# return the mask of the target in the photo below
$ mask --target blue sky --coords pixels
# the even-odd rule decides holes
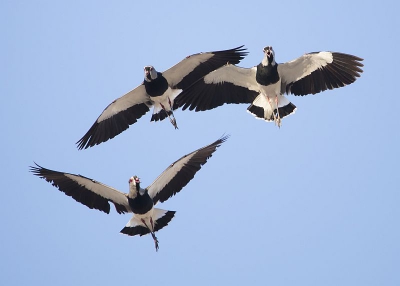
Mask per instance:
[[[399,97],[396,91],[399,43],[397,6],[396,2],[350,1],[323,2],[319,1],[205,1],[198,2],[178,1],[14,1],[0,1],[1,61],[0,78],[2,137],[1,143],[2,191],[0,261],[0,285],[103,285],[127,283],[139,285],[250,285],[400,285],[399,178]],[[250,54],[238,65],[249,68],[261,62],[263,46],[273,45],[278,63],[288,61],[308,52],[326,50],[348,53],[364,58],[364,74],[351,86],[304,97],[288,96],[298,109],[295,114],[284,119],[281,130],[246,113],[246,105],[226,106],[200,113],[178,110],[175,115],[180,130],[174,130],[170,122],[150,123],[150,112],[113,140],[83,151],[78,151],[75,144],[109,103],[141,83],[144,65],[153,65],[161,72],[193,53],[233,48],[245,44]],[[160,250],[156,254],[151,237],[130,237],[118,234],[131,215],[106,214],[86,208],[27,171],[34,161],[47,168],[84,175],[127,192],[129,176],[139,175],[144,186],[148,185],[171,163],[180,157],[219,138],[224,132],[232,135],[193,179],[178,195],[158,207],[178,211],[169,226],[159,232]]]

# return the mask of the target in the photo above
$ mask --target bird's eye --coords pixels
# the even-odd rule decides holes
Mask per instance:
[[[133,181],[131,177],[129,180],[129,184],[130,183]]]

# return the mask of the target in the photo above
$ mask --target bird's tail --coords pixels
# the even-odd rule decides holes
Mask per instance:
[[[274,112],[277,116],[277,112],[275,98],[271,97],[270,102],[263,94],[259,94],[253,102],[248,108],[247,111],[256,117],[256,118],[263,119],[267,121],[274,121]],[[283,118],[295,112],[296,106],[292,103],[285,97],[279,94],[278,99],[278,110],[280,118]]]
[[[138,235],[142,236],[143,235],[150,233],[150,229],[146,227],[146,225],[151,227],[150,220],[146,218],[146,224],[145,226],[141,220],[138,216],[134,215],[131,219],[126,225],[120,232],[131,236]],[[154,225],[154,232],[159,230],[168,225],[169,222],[171,221],[175,214],[175,211],[171,211],[154,208],[153,211],[152,218]]]
[[[153,113],[151,119],[151,121],[161,121],[168,117],[169,116],[173,115],[173,114],[172,110],[167,110],[169,111],[164,110],[160,104],[156,103],[155,105],[154,103],[154,108]]]
[[[151,119],[151,121],[160,121],[168,117],[174,116],[172,111],[178,108],[177,103],[173,103],[175,99],[182,90],[181,89],[177,89],[172,91],[172,92],[168,97],[161,100],[160,101],[154,100],[154,106],[153,113]]]

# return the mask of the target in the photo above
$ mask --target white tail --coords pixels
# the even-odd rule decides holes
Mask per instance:
[[[247,111],[253,115],[257,118],[266,120],[267,121],[274,121],[273,111],[277,109],[276,103],[276,99],[273,97],[268,101],[265,95],[260,93],[249,107],[248,107]],[[294,112],[296,108],[285,96],[279,95],[278,98],[278,106],[279,110],[284,109],[288,109],[287,111],[283,112],[284,116],[280,114],[282,118]]]

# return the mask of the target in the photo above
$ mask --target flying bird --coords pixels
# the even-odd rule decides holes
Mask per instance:
[[[76,143],[78,148],[81,149],[92,147],[113,138],[127,129],[146,113],[153,107],[153,113],[150,121],[160,121],[168,117],[176,130],[178,127],[172,110],[177,108],[174,104],[174,99],[181,91],[186,89],[196,81],[210,72],[228,63],[235,64],[239,63],[247,54],[246,49],[241,46],[233,49],[195,54],[187,57],[180,62],[164,72],[159,72],[152,66],[148,66],[144,67],[144,81],[137,87],[108,105],[83,137]]]
[[[176,194],[192,180],[195,175],[207,161],[221,144],[226,141],[229,136],[224,136],[213,143],[184,156],[170,165],[154,182],[144,189],[141,186],[141,182],[138,176],[132,176],[129,180],[129,192],[126,194],[95,180],[79,175],[51,170],[42,167],[35,163],[37,166],[30,167],[30,171],[34,174],[44,179],[56,187],[62,192],[91,209],[96,209],[109,214],[110,210],[110,201],[114,204],[116,210],[119,214],[128,213],[133,213],[132,217],[126,225],[120,232],[129,236],[151,234],[155,244],[156,251],[159,249],[158,240],[154,233],[168,225],[175,215],[175,211],[169,211],[153,207],[159,202],[163,202]]]
[[[268,121],[273,121],[280,127],[282,118],[295,112],[296,106],[287,99],[284,94],[304,95],[315,94],[328,89],[338,88],[352,83],[360,76],[363,59],[352,55],[342,53],[322,51],[305,54],[298,58],[288,62],[279,64],[275,60],[275,52],[271,46],[267,46],[263,49],[264,57],[259,65],[249,68],[243,68],[229,64],[211,72],[178,95],[175,100],[175,104],[183,109],[199,111],[209,110],[225,104],[251,103],[247,110],[256,117]]]

